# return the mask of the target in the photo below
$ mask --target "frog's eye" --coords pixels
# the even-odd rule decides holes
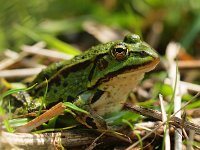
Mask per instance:
[[[118,44],[114,46],[111,50],[111,55],[117,60],[124,60],[128,55],[128,51],[127,47],[123,44]]]

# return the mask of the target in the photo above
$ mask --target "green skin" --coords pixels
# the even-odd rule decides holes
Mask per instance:
[[[75,57],[69,61],[65,61],[54,64],[50,66],[41,72],[35,79],[32,84],[39,83],[30,93],[35,97],[40,97],[44,96],[45,90],[47,86],[45,79],[49,80],[48,81],[48,91],[46,97],[45,106],[51,106],[58,102],[63,102],[67,101],[72,102],[78,106],[90,112],[90,117],[95,123],[98,128],[105,128],[105,124],[103,122],[101,117],[110,112],[119,111],[122,107],[122,102],[125,102],[128,92],[121,92],[119,98],[118,98],[113,95],[113,100],[109,98],[109,105],[107,102],[109,93],[117,92],[111,90],[116,90],[120,91],[120,86],[122,86],[130,91],[134,88],[137,83],[141,80],[145,72],[152,70],[156,66],[159,61],[159,57],[157,53],[148,45],[140,40],[139,36],[133,34],[129,34],[121,41],[109,42],[105,44],[101,44],[93,47],[87,51]],[[87,116],[81,115],[78,120],[84,124],[89,127],[94,127],[87,122]],[[130,80],[132,85],[127,84],[123,81],[121,75],[124,75],[126,81]],[[117,88],[113,88],[117,83],[120,83]],[[101,108],[106,106],[106,110]],[[135,76],[134,80],[130,78]],[[107,96],[104,94],[107,93]]]

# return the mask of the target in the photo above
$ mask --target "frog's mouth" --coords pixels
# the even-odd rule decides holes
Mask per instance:
[[[142,73],[148,72],[154,69],[160,61],[160,59],[158,58],[156,58],[154,59],[153,60],[146,63],[142,65],[135,65],[125,68],[121,69],[120,71],[119,69],[119,74],[123,74],[131,72],[139,73],[137,72],[144,72]]]
[[[110,79],[118,75],[130,73],[136,74],[148,72],[154,69],[160,61],[160,59],[158,58],[157,58],[153,59],[153,60],[146,63],[142,65],[134,65],[126,67],[117,71],[113,72],[109,74],[105,77],[100,79],[97,81],[97,85],[101,84],[101,83],[109,81]]]

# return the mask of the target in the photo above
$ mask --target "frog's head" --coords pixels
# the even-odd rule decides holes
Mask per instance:
[[[100,55],[97,55],[94,66],[91,71],[89,78],[90,86],[93,86],[104,81],[106,81],[113,77],[114,77],[120,74],[131,73],[129,72],[136,73],[144,73],[149,71],[155,68],[159,61],[159,57],[157,53],[147,44],[141,40],[139,36],[134,34],[130,34],[126,35],[123,41],[112,42],[105,44],[103,48],[104,53]]]

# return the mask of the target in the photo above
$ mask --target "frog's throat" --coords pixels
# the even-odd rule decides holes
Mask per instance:
[[[146,64],[142,64],[145,66],[137,66],[132,67],[127,70],[120,72],[116,72],[119,74],[114,74],[114,76],[110,76],[108,81],[104,82],[101,82],[98,88],[98,89],[102,91],[99,98],[91,103],[91,107],[101,116],[114,112],[116,112],[122,109],[123,105],[127,99],[127,97],[131,90],[133,90],[136,86],[142,79],[144,75],[144,73],[149,71],[155,68],[159,61],[159,58],[155,60],[150,62]]]
[[[153,59],[153,60],[141,65],[136,65],[125,67],[124,68],[117,71],[113,72],[109,74],[105,77],[100,79],[97,81],[95,86],[97,86],[104,82],[110,81],[109,80],[117,75],[122,74],[131,73],[129,72],[134,72],[135,74],[148,72],[154,69],[159,62],[161,60],[158,58],[157,58]]]

